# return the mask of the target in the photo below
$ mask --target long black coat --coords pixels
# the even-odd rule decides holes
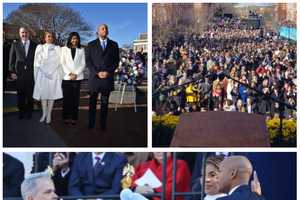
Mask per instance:
[[[21,41],[15,42],[12,45],[10,50],[9,63],[9,71],[13,73],[16,73],[18,77],[16,82],[19,89],[22,89],[29,88],[33,90],[34,82],[33,68],[34,62],[35,51],[37,44],[30,40],[30,43],[28,51],[27,56],[25,54],[25,50],[23,46],[22,45]]]
[[[86,65],[89,69],[89,86],[90,92],[110,91],[114,90],[114,70],[118,67],[119,61],[119,48],[117,43],[107,38],[107,44],[105,50],[102,49],[99,38],[95,40],[90,42],[86,49]],[[104,79],[100,79],[97,75],[97,73],[103,71],[109,72],[109,76]]]

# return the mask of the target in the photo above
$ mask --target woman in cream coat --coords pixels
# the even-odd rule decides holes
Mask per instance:
[[[62,47],[61,56],[61,61],[63,69],[63,80],[62,84],[63,92],[63,119],[66,125],[72,123],[74,126],[78,118],[78,111],[80,95],[80,84],[82,79],[83,81],[84,76],[83,72],[85,67],[85,58],[84,49],[81,47],[79,34],[76,32],[72,32],[69,36],[66,47]]]
[[[45,44],[41,44],[37,46],[35,53],[34,64],[34,75],[35,83],[33,95],[34,99],[41,101],[42,107],[42,116],[40,122],[45,122],[49,124],[51,121],[51,114],[55,100],[63,97],[62,94],[61,81],[62,83],[62,69],[60,61],[60,57],[61,51],[60,47],[53,44],[54,40],[54,35],[49,32],[45,32]]]

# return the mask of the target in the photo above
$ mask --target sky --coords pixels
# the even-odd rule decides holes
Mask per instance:
[[[124,44],[132,44],[132,41],[138,38],[140,33],[144,33],[147,32],[147,3],[63,3],[63,5],[70,7],[77,11],[79,11],[81,15],[86,21],[86,22],[92,26],[96,34],[96,29],[98,25],[104,23],[108,24],[109,28],[109,38],[118,42],[121,48]],[[18,3],[3,3],[3,17],[4,19],[13,11],[17,9],[22,4]],[[95,39],[95,36],[93,36],[89,39],[91,40]]]

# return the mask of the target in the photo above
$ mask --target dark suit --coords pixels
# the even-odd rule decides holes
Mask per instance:
[[[93,160],[92,153],[80,153],[76,156],[72,167],[71,174],[69,181],[69,195],[83,195],[118,194],[121,190],[121,186],[122,172],[124,167],[127,162],[126,158],[121,154],[107,152],[101,161],[102,164],[97,168],[96,173],[93,164]]]
[[[61,170],[60,170],[56,172],[55,173],[53,177],[52,177],[55,187],[55,191],[58,196],[67,196],[68,194],[68,187],[70,175],[71,172],[70,171],[63,177],[61,173]]]
[[[4,153],[3,156],[3,197],[21,197],[21,183],[23,182],[24,178],[24,167],[22,163],[23,162],[21,162],[15,158],[9,155]]]
[[[259,196],[255,193],[251,191],[251,188],[247,185],[242,185],[244,186],[239,186],[232,194],[224,197],[219,198],[216,200],[265,200],[265,198],[261,196]]]
[[[86,65],[89,69],[89,87],[90,91],[89,112],[89,127],[92,128],[94,127],[98,94],[101,93],[101,112],[100,116],[101,122],[101,127],[105,130],[107,116],[108,108],[109,95],[112,90],[114,90],[114,70],[118,67],[119,61],[119,48],[117,43],[107,38],[106,48],[104,50],[102,47],[99,38],[89,43],[86,49]],[[110,75],[106,78],[100,79],[96,74],[103,71],[108,72]]]
[[[16,83],[17,87],[18,103],[18,108],[21,116],[26,113],[30,117],[33,109],[33,99],[34,77],[33,68],[36,45],[33,41],[30,41],[28,52],[26,57],[25,53],[25,49],[21,41],[17,42],[14,42],[11,47],[10,51],[9,68],[10,73],[16,73],[17,77]]]
[[[75,154],[74,152],[70,152],[69,157],[69,165],[70,171],[63,177],[61,173],[63,171],[60,169],[56,170],[53,177],[52,178],[55,186],[56,194],[59,196],[65,196],[69,195],[68,191],[68,187],[71,171]]]

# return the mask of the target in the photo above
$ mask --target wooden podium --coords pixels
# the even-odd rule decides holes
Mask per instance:
[[[208,111],[210,112],[199,112],[185,113],[180,116],[179,124],[177,126],[171,142],[171,147],[270,147],[269,138],[265,120],[265,116],[261,115],[236,112]]]

